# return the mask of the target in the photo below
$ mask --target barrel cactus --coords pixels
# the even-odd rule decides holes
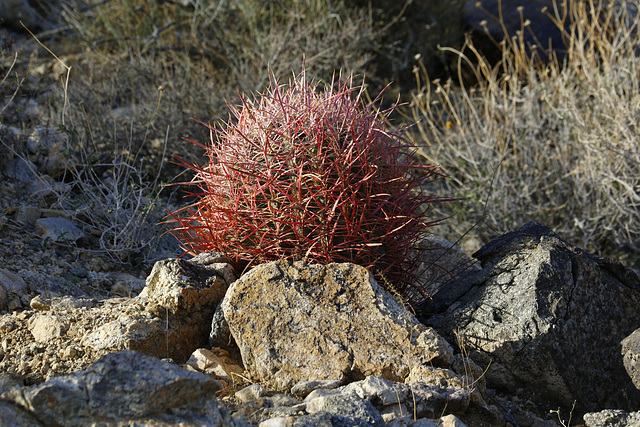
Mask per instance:
[[[210,127],[212,140],[206,146],[208,161],[204,166],[182,163],[196,173],[194,179],[186,184],[194,186],[195,203],[171,214],[178,223],[174,230],[191,254],[212,250],[224,252],[241,270],[260,263],[283,258],[321,263],[352,262],[369,268],[382,286],[398,294],[412,304],[421,299],[422,290],[419,280],[410,274],[419,256],[418,245],[435,221],[427,216],[429,204],[441,200],[425,190],[424,183],[439,176],[438,167],[415,164],[412,156],[414,149],[405,139],[403,130],[389,130],[388,119],[393,109],[382,110],[378,107],[380,98],[368,103],[364,101],[363,86],[354,84],[354,78],[338,79],[320,90],[319,84],[307,81],[304,72],[286,85],[280,85],[274,78],[266,93],[243,98],[240,107],[231,107],[231,118],[219,128]]]

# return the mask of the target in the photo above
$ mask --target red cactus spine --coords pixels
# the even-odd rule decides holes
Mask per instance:
[[[268,92],[251,99],[243,98],[240,108],[231,108],[235,120],[231,119],[219,130],[211,128],[211,143],[206,147],[209,160],[206,166],[182,163],[197,173],[190,184],[200,189],[192,193],[197,202],[171,214],[179,224],[174,230],[192,253],[213,250],[223,252],[241,267],[282,258],[300,259],[310,262],[352,262],[369,268],[384,286],[392,288],[410,302],[418,301],[419,282],[410,273],[418,255],[416,248],[431,226],[439,221],[429,221],[427,214],[430,204],[442,200],[424,191],[423,182],[439,175],[437,167],[418,165],[412,160],[413,148],[403,138],[403,131],[387,130],[388,117],[394,108],[382,111],[373,103],[364,103],[362,87],[354,86],[352,78],[331,83],[325,91],[318,91],[318,85],[307,83],[304,72],[285,87],[273,80]]]

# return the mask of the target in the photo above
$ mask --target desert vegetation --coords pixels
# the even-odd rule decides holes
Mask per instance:
[[[262,262],[278,260],[283,258],[315,263],[350,262],[366,267],[385,285],[411,303],[423,300],[427,294],[420,284],[420,278],[411,274],[418,264],[418,247],[438,220],[430,218],[429,205],[443,201],[420,184],[439,178],[437,166],[416,164],[415,148],[403,139],[404,129],[393,131],[387,128],[388,117],[394,109],[380,110],[377,97],[372,103],[363,102],[363,84],[356,86],[351,75],[331,82],[323,88],[307,80],[304,70],[286,86],[273,79],[267,91],[254,99],[243,98],[241,107],[232,109],[233,117],[219,129],[211,128],[211,140],[206,146],[209,162],[203,166],[185,163],[185,167],[197,172],[191,183],[196,202],[171,214],[177,224],[175,228],[191,252],[218,251],[226,254],[242,270]]]
[[[529,51],[522,42],[528,23],[523,21],[521,30],[498,45],[502,58],[495,64],[490,63],[468,38],[460,49],[443,48],[457,56],[459,76],[448,79],[430,79],[424,69],[417,69],[418,90],[412,93],[412,117],[418,122],[416,140],[428,142],[422,153],[427,161],[442,165],[449,178],[438,191],[466,198],[454,208],[452,220],[446,223],[452,228],[451,238],[473,228],[478,235],[487,236],[515,229],[530,219],[544,223],[575,244],[596,252],[620,257],[637,252],[639,243],[640,159],[637,113],[640,99],[638,45],[638,8],[630,3],[620,5],[569,1],[564,8],[545,11],[564,31],[566,50],[562,56],[545,52],[552,60],[540,60],[544,45]],[[472,75],[474,84],[466,84],[462,69]]]
[[[272,77],[285,83],[301,72],[303,63],[309,80],[328,83],[339,73],[366,77],[365,98],[391,83],[381,103],[383,109],[399,101],[400,107],[386,119],[389,129],[402,129],[413,123],[404,136],[419,148],[415,159],[425,165],[439,165],[448,179],[425,183],[427,193],[460,201],[431,206],[430,216],[448,219],[430,231],[471,248],[532,219],[547,224],[569,241],[599,253],[624,258],[633,265],[638,251],[638,100],[637,18],[630,7],[613,8],[599,2],[570,0],[547,12],[563,27],[568,22],[567,55],[547,61],[523,47],[521,34],[494,45],[501,54],[498,62],[488,60],[465,33],[460,14],[461,1],[402,2],[388,9],[385,2],[280,1],[231,0],[218,2],[145,2],[134,0],[113,0],[88,4],[79,0],[61,0],[58,7],[41,6],[51,24],[30,34],[3,34],[0,67],[2,76],[0,121],[23,130],[38,124],[59,130],[65,136],[65,154],[74,160],[64,180],[68,185],[38,203],[86,212],[82,219],[96,231],[98,249],[123,262],[147,262],[142,255],[166,229],[161,220],[166,213],[192,203],[177,187],[165,185],[192,179],[183,166],[172,163],[173,155],[190,164],[207,164],[206,152],[183,138],[205,143],[209,140],[209,128],[229,119],[229,106],[240,106],[241,96],[264,93]],[[1,154],[20,151],[4,133]]]

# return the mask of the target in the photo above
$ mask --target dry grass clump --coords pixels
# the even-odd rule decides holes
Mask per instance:
[[[258,92],[264,90],[270,72],[277,77],[286,77],[304,61],[308,74],[328,81],[336,70],[367,72],[375,36],[369,15],[363,10],[348,7],[342,2],[288,0],[283,2],[266,2],[251,0],[235,0],[220,2],[193,2],[185,7],[178,2],[148,2],[137,0],[114,0],[91,4],[78,0],[64,0],[60,17],[68,31],[64,38],[55,38],[48,44],[73,70],[68,92],[69,98],[74,100],[68,114],[81,140],[103,151],[115,141],[122,147],[132,142],[132,148],[147,159],[148,173],[153,175],[158,164],[158,151],[142,142],[168,139],[167,153],[195,161],[201,158],[202,152],[187,145],[192,153],[185,153],[184,137],[200,140],[206,139],[207,131],[192,120],[215,121],[226,117],[227,103],[235,104],[238,92]],[[56,123],[63,107],[61,85],[56,85],[46,110],[47,122]],[[169,165],[163,172],[162,179],[168,181],[182,171]],[[29,67],[42,70],[42,59],[36,57]],[[56,62],[52,60],[47,64],[46,73],[56,69]]]
[[[640,144],[637,121],[640,110],[640,59],[637,55],[638,37],[638,16],[631,4],[607,5],[591,0],[586,2],[570,0],[555,11],[545,11],[556,19],[560,29],[568,19],[570,24],[565,34],[568,52],[565,61],[540,62],[535,52],[531,56],[526,53],[522,35],[528,25],[524,21],[521,31],[499,45],[503,56],[496,65],[489,64],[469,40],[461,51],[448,50],[458,55],[459,68],[470,67],[478,84],[472,88],[465,87],[461,72],[458,82],[437,80],[429,81],[426,73],[415,71],[422,78],[411,104],[413,116],[419,120],[416,136],[429,144],[422,152],[429,164],[441,164],[449,178],[444,185],[449,189],[436,191],[469,198],[458,204],[455,219],[449,222],[454,236],[460,236],[480,221],[475,232],[484,238],[515,229],[530,219],[545,223],[578,245],[608,254],[615,254],[622,248],[640,249]]]
[[[0,65],[3,76],[0,82],[0,98],[3,104],[0,114],[3,132],[0,136],[0,151],[3,161],[19,161],[32,177],[28,180],[18,179],[3,165],[2,173],[12,178],[4,194],[13,194],[17,199],[10,202],[38,208],[58,210],[61,215],[73,217],[75,223],[84,229],[85,238],[80,244],[86,251],[100,253],[116,261],[134,265],[149,262],[164,229],[158,224],[164,212],[159,201],[161,187],[158,177],[164,155],[160,141],[159,162],[154,169],[156,174],[150,177],[146,174],[140,151],[133,148],[133,135],[127,135],[123,144],[115,137],[110,142],[111,151],[98,149],[91,127],[90,112],[82,102],[82,97],[75,98],[69,88],[71,67],[49,50],[61,76],[61,85],[52,91],[50,103],[62,106],[43,117],[38,113],[42,108],[34,98],[27,98],[21,93],[34,91],[37,84],[32,78],[35,72],[25,78],[12,60],[6,69],[9,59],[4,52],[0,52]],[[63,238],[54,244],[65,247],[78,244]],[[78,130],[78,126],[87,125],[81,136]],[[148,143],[146,134],[141,140],[142,147]],[[22,111],[34,105],[32,113]],[[29,123],[29,115],[35,115],[33,123]],[[53,243],[44,239],[43,245]],[[83,119],[76,125],[76,117]],[[49,49],[42,44],[43,51]],[[101,140],[105,144],[103,134]]]
[[[164,61],[186,52],[193,58],[205,59],[212,67],[213,75],[225,75],[238,91],[262,91],[268,82],[268,70],[278,77],[283,77],[299,67],[301,59],[306,55],[306,68],[316,76],[329,79],[335,70],[364,72],[369,59],[375,37],[370,19],[365,10],[349,8],[342,2],[288,0],[280,2],[267,2],[251,0],[235,0],[215,2],[194,2],[187,7],[175,2],[150,2],[138,0],[114,0],[89,6],[78,0],[67,0],[62,16],[77,36],[92,49],[118,51],[136,55],[153,56]],[[181,65],[178,60],[173,66]]]
[[[41,176],[37,178],[47,186],[46,191],[56,193],[51,207],[74,213],[76,223],[81,224],[90,237],[89,249],[104,254],[115,261],[135,265],[144,264],[155,261],[152,251],[158,250],[159,240],[164,230],[158,223],[164,212],[163,204],[159,196],[162,189],[156,181],[150,180],[142,170],[140,162],[131,161],[126,155],[127,150],[123,150],[112,159],[104,163],[97,161],[87,164],[88,159],[82,158],[83,162],[76,165],[70,165],[67,185],[63,186],[57,185]]]
[[[191,55],[206,58],[218,70],[230,72],[241,84],[237,87],[241,92],[262,91],[268,82],[267,69],[280,79],[299,68],[300,57],[305,54],[307,70],[317,78],[329,80],[334,70],[367,75],[369,82],[379,77],[377,92],[391,80],[400,81],[410,78],[415,54],[419,53],[426,58],[433,58],[438,44],[450,45],[462,37],[461,8],[464,0],[431,0],[419,2],[408,0],[391,4],[383,0],[366,1],[288,0],[275,2],[255,0],[233,0],[214,2],[193,2],[185,7],[183,1],[145,2],[138,0],[112,0],[91,5],[81,0],[64,0],[62,16],[72,31],[92,49],[108,49],[164,56],[186,51]]]

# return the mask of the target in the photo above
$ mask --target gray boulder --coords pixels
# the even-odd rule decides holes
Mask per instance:
[[[46,425],[41,423],[37,418],[25,409],[10,402],[5,401],[0,397],[0,426],[23,427],[41,427]]]
[[[0,310],[8,309],[13,310],[21,308],[25,299],[28,298],[28,289],[23,279],[19,276],[5,269],[0,268]]]
[[[24,378],[18,375],[9,373],[2,373],[0,376],[0,395],[6,392],[15,387],[24,385]],[[0,425],[4,425],[1,422]]]
[[[220,388],[219,383],[208,376],[186,370],[175,365],[131,351],[125,351],[104,356],[94,363],[89,369],[53,379],[31,387],[15,388],[3,395],[5,400],[15,405],[11,410],[15,415],[35,418],[43,425],[75,426],[96,425],[170,425],[229,426],[238,425],[225,410],[218,407],[215,401],[215,394]]]
[[[434,316],[427,321],[447,337],[452,337],[457,330],[468,349],[475,349],[472,358],[482,366],[490,365],[486,375],[488,387],[505,389],[512,392],[524,386],[537,390],[540,395],[570,409],[575,399],[577,412],[600,410],[609,407],[626,409],[638,406],[638,394],[631,384],[620,357],[620,341],[640,325],[640,280],[636,274],[616,261],[590,254],[564,241],[550,229],[537,223],[528,223],[518,231],[508,233],[484,246],[473,256],[481,261],[487,279],[475,285],[441,316]]]

